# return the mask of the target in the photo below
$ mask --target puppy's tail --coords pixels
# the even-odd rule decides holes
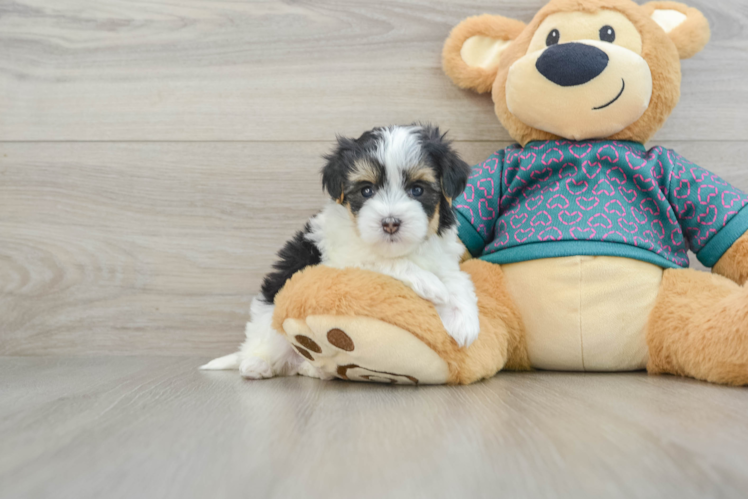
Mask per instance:
[[[199,369],[204,370],[238,370],[240,363],[240,359],[238,351],[237,353],[230,354],[225,356],[214,359],[206,364],[199,367]]]

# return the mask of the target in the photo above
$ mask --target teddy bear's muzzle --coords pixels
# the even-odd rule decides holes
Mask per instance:
[[[585,140],[606,137],[619,132],[640,118],[649,106],[652,93],[652,76],[647,61],[632,50],[601,41],[583,40],[555,45],[530,53],[516,61],[509,69],[506,85],[506,102],[508,110],[525,125],[572,140]]]

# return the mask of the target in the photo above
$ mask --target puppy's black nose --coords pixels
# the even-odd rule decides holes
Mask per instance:
[[[601,74],[608,65],[609,57],[603,50],[590,45],[579,43],[566,43],[549,46],[536,62],[536,67],[541,74],[553,83],[565,87],[581,85],[589,82]]]
[[[388,217],[382,220],[382,227],[385,232],[392,235],[398,232],[401,224],[401,220],[393,217]]]

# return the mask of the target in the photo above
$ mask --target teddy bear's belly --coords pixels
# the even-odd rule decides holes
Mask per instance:
[[[526,328],[528,353],[532,366],[540,369],[582,371],[613,371],[645,369],[648,357],[645,329],[649,314],[655,304],[664,269],[651,264],[631,259],[616,257],[576,256],[529,261],[502,266],[510,291],[520,311]]]

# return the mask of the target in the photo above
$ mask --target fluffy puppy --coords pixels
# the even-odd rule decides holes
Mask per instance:
[[[244,377],[253,379],[296,374],[319,376],[317,370],[296,352],[285,337],[271,328],[275,296],[293,274],[309,266],[320,264],[338,268],[357,267],[385,274],[404,282],[420,296],[434,303],[446,329],[460,346],[470,345],[479,334],[477,300],[472,281],[460,270],[459,263],[465,250],[457,236],[456,220],[450,202],[464,191],[470,170],[435,127],[414,125],[377,128],[367,132],[357,139],[338,138],[338,144],[322,171],[322,184],[333,200],[281,249],[274,271],[266,276],[260,294],[254,298],[251,307],[251,319],[246,328],[246,340],[237,353],[210,361],[203,369],[239,369]]]

